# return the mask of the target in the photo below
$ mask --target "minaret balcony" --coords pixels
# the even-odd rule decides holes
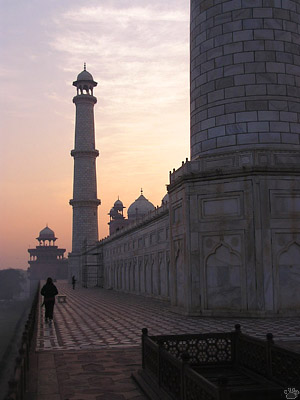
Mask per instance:
[[[75,158],[84,157],[89,157],[94,158],[99,156],[99,151],[95,149],[91,149],[93,150],[71,150],[71,156]]]
[[[94,206],[98,206],[101,204],[101,200],[97,199],[81,200],[71,199],[69,202],[70,205],[74,207],[83,207]]]

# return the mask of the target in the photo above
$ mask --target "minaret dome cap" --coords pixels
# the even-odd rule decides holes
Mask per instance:
[[[122,201],[118,199],[118,200],[115,201],[114,205],[114,209],[121,211],[124,209],[122,208],[125,208],[123,205]]]
[[[78,74],[77,79],[77,80],[73,82],[73,85],[77,87],[80,87],[84,88],[84,85],[88,85],[91,88],[97,86],[97,82],[94,81],[92,74],[87,71],[86,69],[86,65],[84,62],[84,70]]]
[[[83,70],[82,72],[78,74],[77,79],[77,81],[94,81],[93,78],[93,77],[87,70]]]

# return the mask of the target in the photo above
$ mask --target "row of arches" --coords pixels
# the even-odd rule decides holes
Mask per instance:
[[[163,251],[153,254],[153,253],[135,257],[116,260],[108,264],[104,262],[105,268],[105,276],[106,286],[117,290],[136,293],[153,296],[154,297],[169,298],[170,294],[169,282],[170,278],[170,261],[168,252]]]

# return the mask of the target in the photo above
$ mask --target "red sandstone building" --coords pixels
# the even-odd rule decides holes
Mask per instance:
[[[36,238],[40,244],[34,249],[28,249],[30,256],[29,267],[28,269],[30,281],[35,281],[44,280],[51,276],[54,279],[67,279],[67,260],[64,256],[66,249],[60,249],[55,244],[56,238],[54,233],[48,226],[39,232],[39,237]]]

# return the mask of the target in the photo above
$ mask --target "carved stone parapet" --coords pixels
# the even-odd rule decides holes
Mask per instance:
[[[169,189],[183,180],[195,177],[206,179],[212,179],[219,176],[231,174],[237,175],[242,175],[252,173],[277,173],[284,172],[299,173],[300,165],[300,151],[284,150],[252,149],[249,150],[223,153],[204,156],[196,160],[186,162],[178,169],[173,171],[170,175],[170,182]]]

